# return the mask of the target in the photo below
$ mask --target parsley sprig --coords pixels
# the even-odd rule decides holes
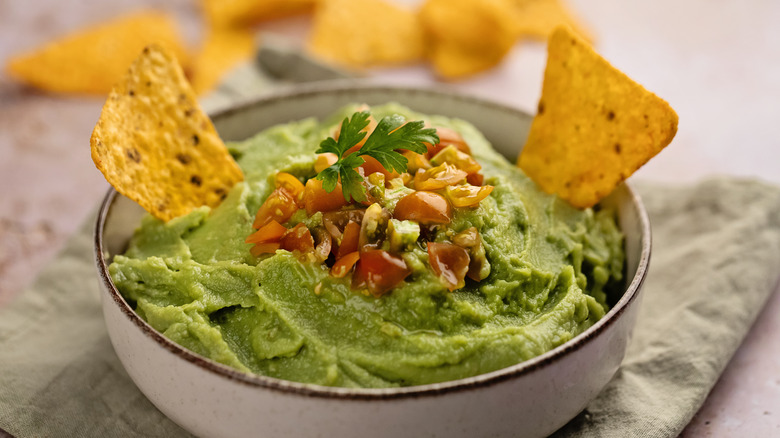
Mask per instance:
[[[355,152],[345,156],[346,152],[363,140],[366,134],[363,130],[369,123],[370,112],[364,111],[355,113],[349,118],[345,118],[341,126],[338,141],[331,137],[322,141],[316,153],[334,153],[338,158],[337,162],[320,172],[315,178],[323,181],[323,188],[329,193],[335,189],[340,177],[344,198],[348,202],[352,199],[358,202],[366,201],[365,189],[362,178],[356,169],[366,161],[360,156],[369,156],[375,158],[387,170],[401,173],[406,172],[408,161],[397,149],[404,149],[419,153],[425,153],[427,149],[423,143],[437,144],[439,139],[434,128],[425,128],[423,121],[406,122],[402,116],[398,115],[387,116],[382,119],[360,149]]]

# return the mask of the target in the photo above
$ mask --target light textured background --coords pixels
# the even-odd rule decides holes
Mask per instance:
[[[680,114],[680,130],[673,144],[632,178],[680,182],[693,181],[712,173],[746,175],[780,183],[780,135],[777,129],[780,109],[780,3],[774,0],[705,0],[634,2],[615,0],[571,0],[572,7],[590,26],[597,37],[597,49],[616,66],[670,102]],[[0,307],[24,287],[89,213],[108,186],[94,167],[88,154],[88,139],[103,102],[98,98],[68,98],[49,96],[19,87],[0,72],[0,268]],[[705,404],[683,436],[780,436],[780,295],[776,292]],[[0,0],[0,61],[78,27],[148,5],[170,10],[177,16],[186,36],[194,42],[200,37],[198,11],[194,1],[68,0]],[[546,51],[541,43],[519,43],[502,65],[485,74],[447,86],[533,111],[539,96]],[[389,82],[424,85],[436,81],[430,71],[423,66],[374,71],[370,74]],[[304,42],[309,22],[304,17],[269,23],[262,30],[281,32],[296,41]]]

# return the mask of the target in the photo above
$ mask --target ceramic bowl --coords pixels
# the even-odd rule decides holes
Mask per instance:
[[[623,358],[636,319],[642,284],[648,269],[651,243],[648,219],[638,196],[624,183],[603,202],[617,208],[620,227],[625,234],[626,280],[624,293],[607,315],[579,336],[536,358],[490,373],[444,383],[389,389],[352,389],[323,387],[242,373],[195,354],[168,340],[137,316],[117,290],[106,270],[112,256],[122,252],[144,213],[138,205],[110,189],[100,209],[95,235],[96,261],[102,293],[103,310],[110,338],[119,358],[136,385],[165,415],[195,435],[213,437],[242,437],[259,435],[269,437],[337,436],[342,437],[440,436],[453,437],[497,436],[545,436],[558,429],[584,409],[615,374]],[[531,119],[528,114],[509,107],[440,90],[366,85],[328,85],[301,87],[242,104],[212,116],[219,134],[226,140],[242,140],[266,127],[311,116],[322,117],[350,102],[374,104],[395,101],[422,112],[462,118],[474,124],[499,151],[513,161],[526,138]]]

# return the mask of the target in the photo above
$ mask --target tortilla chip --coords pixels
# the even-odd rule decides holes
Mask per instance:
[[[208,22],[212,27],[227,27],[249,25],[272,19],[309,12],[317,4],[319,0],[202,0],[202,6]]]
[[[118,82],[130,64],[144,47],[152,43],[161,45],[174,52],[179,59],[184,59],[185,51],[174,22],[168,15],[156,12],[142,12],[89,28],[67,36],[31,52],[11,58],[6,66],[8,74],[20,81],[44,90],[53,92],[76,93],[105,94],[109,92],[114,84]]]
[[[420,17],[430,42],[429,57],[437,74],[445,78],[458,78],[489,69],[499,63],[514,45],[516,38],[515,26],[513,22],[513,6],[510,0],[427,0],[420,10]]]
[[[380,0],[323,0],[316,10],[309,44],[313,53],[334,63],[350,67],[362,67],[384,65],[400,65],[412,63],[423,59],[425,47],[425,37],[417,16],[414,12]]]
[[[585,39],[590,42],[594,41],[591,31],[571,13],[561,0],[511,0],[514,6],[515,14],[515,24],[518,36],[547,40],[552,33],[557,27],[562,25],[571,27]]]
[[[192,67],[193,73],[192,86],[196,93],[201,94],[213,89],[224,75],[242,62],[251,59],[255,52],[254,32],[248,29],[211,28],[208,32],[200,50],[194,57]]]
[[[548,43],[548,58],[542,93],[537,114],[532,123],[528,139],[520,155],[518,164],[545,192],[557,194],[578,208],[591,207],[671,142],[677,131],[678,116],[668,103],[647,90],[613,67],[570,29],[562,27],[555,30]]]
[[[228,152],[208,117],[198,105],[194,94],[174,56],[160,47],[152,46],[146,48],[109,95],[91,138],[92,157],[97,167],[119,192],[132,199],[156,217],[165,221],[185,214],[202,205],[217,206],[235,184],[243,179],[242,172]]]

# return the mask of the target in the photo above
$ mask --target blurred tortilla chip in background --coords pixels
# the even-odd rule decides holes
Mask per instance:
[[[313,13],[307,48],[315,57],[334,65],[358,70],[370,67],[393,67],[429,61],[439,78],[451,80],[465,78],[492,68],[500,63],[520,39],[545,39],[556,26],[563,24],[573,28],[587,40],[592,41],[591,32],[574,18],[561,0],[425,0],[418,9],[404,7],[390,0],[198,0],[204,21],[202,42],[190,59],[172,17],[162,12],[146,11],[120,17],[66,36],[33,51],[10,58],[6,66],[8,74],[20,82],[50,92],[94,94],[106,94],[139,52],[148,44],[157,44],[172,50],[182,62],[196,92],[201,95],[215,88],[225,75],[244,61],[251,59],[257,48],[254,33],[270,20],[293,15]]]
[[[213,27],[224,27],[252,25],[263,21],[310,12],[318,2],[318,0],[202,0],[201,4],[208,23]]]
[[[220,28],[214,27],[209,29],[200,48],[192,58],[192,86],[197,94],[202,94],[216,87],[223,76],[243,61],[251,59],[256,51],[254,30],[243,28]]]
[[[21,54],[9,59],[6,68],[8,75],[19,81],[46,91],[67,93],[106,94],[125,72],[128,66],[147,44],[153,43],[163,46],[170,50],[180,59],[186,62],[187,55],[173,19],[168,15],[157,12],[148,11],[125,16],[90,27],[66,36],[28,53]]]
[[[317,56],[337,64],[351,67],[388,66],[414,63],[423,59],[425,48],[425,37],[415,12],[382,0],[322,0],[315,11],[309,43],[309,48]]]
[[[145,49],[110,93],[95,127],[90,141],[93,161],[111,185],[158,218],[166,221],[185,214],[202,205],[217,207],[236,183],[243,180],[243,174],[223,143],[210,120],[200,107],[193,92],[173,54],[159,47],[152,46]]]
[[[538,112],[532,123],[528,139],[519,158],[518,164],[545,192],[554,193],[578,208],[591,207],[670,143],[677,131],[678,116],[668,103],[643,87],[615,68],[593,50],[591,46],[567,27],[559,27],[550,38],[548,45],[548,58]]]
[[[515,24],[513,18],[513,6],[510,0],[426,0],[420,11],[421,19],[429,40],[429,57],[437,74],[445,78],[459,78],[487,70],[500,62],[513,46],[516,40]]]

